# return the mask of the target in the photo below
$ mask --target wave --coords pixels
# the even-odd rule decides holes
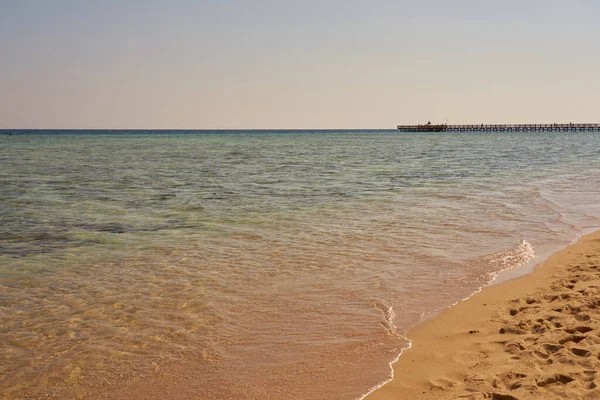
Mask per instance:
[[[401,349],[395,358],[388,363],[389,371],[389,378],[373,386],[365,393],[355,400],[362,400],[372,393],[384,386],[393,380],[395,376],[393,366],[399,359],[405,350],[412,348],[412,342],[405,336],[406,332],[403,334],[398,334],[396,331],[396,327],[394,323],[394,319],[396,315],[392,306],[387,305],[380,301],[374,303],[374,307],[382,312],[382,320],[381,325],[385,328],[386,334],[396,336],[403,339],[407,342],[407,346]]]
[[[487,283],[479,287],[468,296],[457,301],[447,307],[425,314],[421,315],[421,321],[428,315],[436,314],[444,310],[452,307],[463,301],[467,300],[481,291],[495,281],[501,272],[519,267],[527,264],[537,258],[534,248],[528,241],[522,240],[510,249],[485,256],[475,262],[478,264],[484,263],[494,267],[494,271],[487,273]],[[381,323],[388,335],[395,335],[405,339],[408,343],[407,347],[401,349],[398,354],[393,360],[389,362],[389,378],[373,386],[365,393],[355,400],[363,400],[369,395],[392,381],[395,377],[393,365],[397,362],[406,350],[412,348],[412,342],[406,335],[408,331],[403,334],[397,334],[394,322],[395,312],[392,306],[385,305],[383,302],[378,302],[373,306],[383,313],[383,319]]]

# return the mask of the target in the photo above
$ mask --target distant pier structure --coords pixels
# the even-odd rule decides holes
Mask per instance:
[[[600,132],[600,123],[591,123],[541,124],[473,124],[461,125],[439,124],[432,124],[430,122],[426,124],[412,125],[398,125],[397,129],[403,132]]]

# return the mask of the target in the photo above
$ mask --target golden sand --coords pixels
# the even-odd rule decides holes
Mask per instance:
[[[405,352],[394,366],[395,379],[369,396],[367,400],[412,399],[493,399],[499,400],[530,399],[600,399],[600,292],[600,231],[585,236],[577,243],[554,255],[540,265],[532,274],[488,288],[416,327],[408,335],[414,346]]]

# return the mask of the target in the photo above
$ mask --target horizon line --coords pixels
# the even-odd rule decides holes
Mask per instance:
[[[291,131],[314,130],[397,130],[394,126],[393,128],[0,128],[0,131],[39,131],[43,130],[52,131],[108,131],[112,130],[117,131],[164,131],[168,130],[172,131],[176,130],[181,131]]]

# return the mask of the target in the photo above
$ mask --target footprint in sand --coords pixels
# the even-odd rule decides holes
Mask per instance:
[[[569,328],[565,329],[566,332],[571,334],[575,334],[576,332],[581,333],[586,333],[591,331],[595,329],[588,326],[578,326],[574,328]]]
[[[586,336],[580,335],[569,335],[559,339],[558,343],[561,344],[561,345],[569,342],[578,343],[584,339],[586,338]]]
[[[540,380],[536,382],[538,387],[543,387],[552,384],[556,383],[565,384],[569,383],[575,380],[575,379],[568,375],[562,374],[556,374],[549,376]]]
[[[571,352],[575,355],[579,357],[589,357],[592,355],[591,351],[585,349],[577,348],[571,348]]]

